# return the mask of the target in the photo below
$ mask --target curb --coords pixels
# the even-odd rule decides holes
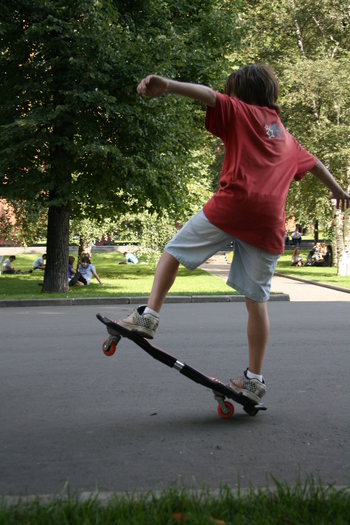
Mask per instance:
[[[81,298],[35,299],[27,300],[25,299],[0,301],[0,308],[11,307],[52,306],[75,306],[98,305],[117,305],[142,304],[147,300],[148,296],[138,296],[133,297],[101,298]],[[242,295],[230,295],[210,296],[170,296],[166,298],[165,303],[207,303],[230,302],[244,302],[246,298]],[[269,301],[290,301],[290,296],[287,294],[274,294],[270,296]]]

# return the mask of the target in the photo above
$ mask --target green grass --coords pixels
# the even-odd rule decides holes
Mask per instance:
[[[134,265],[118,265],[119,261],[123,261],[123,255],[115,252],[107,253],[93,253],[92,261],[103,283],[102,288],[94,277],[89,286],[79,287],[72,287],[68,293],[43,295],[38,284],[43,281],[44,272],[36,271],[30,274],[20,275],[0,275],[0,300],[31,299],[39,299],[44,297],[57,298],[70,297],[68,298],[117,297],[148,296],[152,285],[154,273],[154,267],[142,264]],[[226,285],[225,281],[209,274],[201,269],[191,272],[180,266],[178,276],[169,294],[170,295],[226,295],[237,294],[237,292]],[[278,273],[350,289],[350,277],[340,277],[336,275],[336,268],[300,267],[291,267],[291,260],[292,252],[286,252],[279,260],[276,271]],[[13,266],[24,271],[31,268],[37,255],[23,254],[17,256]],[[306,261],[307,251],[302,251],[303,260]]]
[[[277,267],[276,272],[282,274],[322,283],[346,288],[350,289],[350,276],[346,277],[337,276],[337,269],[334,267],[329,268],[305,266],[301,267],[295,267],[291,266],[292,250],[283,254],[280,258]],[[303,256],[303,263],[305,264],[308,251],[301,251],[301,255]]]
[[[57,298],[67,297],[71,298],[82,297],[86,298],[97,297],[127,297],[149,295],[153,281],[154,267],[142,264],[134,265],[118,265],[119,261],[123,261],[123,255],[115,252],[92,254],[92,261],[103,284],[101,287],[97,280],[93,277],[89,286],[80,287],[72,287],[67,294],[42,294],[38,283],[43,282],[44,271],[34,271],[30,274],[20,275],[0,275],[0,300],[31,299],[39,299],[44,297]],[[227,286],[224,280],[211,275],[201,269],[191,272],[180,266],[177,280],[168,295],[227,295],[238,294],[234,290]],[[13,265],[17,269],[24,271],[31,269],[36,256],[27,254],[17,255]]]
[[[88,525],[92,524],[115,525],[227,525],[255,525],[290,525],[345,525],[349,524],[350,508],[350,495],[348,491],[336,491],[331,486],[325,487],[308,480],[304,485],[299,483],[292,487],[277,482],[274,489],[260,489],[256,491],[252,489],[246,493],[233,494],[228,486],[223,486],[215,496],[205,489],[195,492],[170,488],[157,495],[151,492],[140,496],[133,495],[113,498],[103,504],[96,496],[83,503],[70,494],[67,498],[58,498],[49,503],[43,504],[39,500],[29,503],[19,503],[7,507],[4,502],[0,503],[0,525],[24,524],[29,525]]]

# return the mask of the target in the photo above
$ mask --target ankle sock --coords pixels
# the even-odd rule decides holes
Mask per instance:
[[[150,307],[145,307],[144,312],[143,310],[143,314],[150,314],[157,318],[159,318],[159,314],[155,311],[149,308]]]
[[[248,368],[247,373],[248,380],[249,379],[257,379],[261,382],[263,382],[263,376],[261,375],[255,374],[250,372]]]

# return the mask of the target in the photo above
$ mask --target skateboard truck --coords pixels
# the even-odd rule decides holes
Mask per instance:
[[[230,407],[225,404],[225,396],[224,396],[218,392],[217,392],[213,390],[214,398],[217,402],[223,414],[228,415],[230,412]]]
[[[103,346],[102,346],[104,354],[107,356],[112,356],[115,352],[117,344],[119,343],[122,337],[121,335],[109,335],[108,339],[104,341]]]

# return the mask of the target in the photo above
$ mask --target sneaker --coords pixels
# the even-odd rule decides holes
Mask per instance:
[[[128,316],[119,320],[118,323],[122,326],[133,332],[137,333],[141,336],[149,339],[153,339],[157,328],[159,323],[159,319],[151,314],[142,314],[146,306],[141,306],[136,309]]]
[[[230,379],[228,386],[236,392],[244,395],[248,397],[257,403],[260,403],[261,399],[266,393],[266,386],[264,378],[262,382],[254,378],[250,380],[247,376],[248,367],[244,372],[243,376],[234,379]]]

